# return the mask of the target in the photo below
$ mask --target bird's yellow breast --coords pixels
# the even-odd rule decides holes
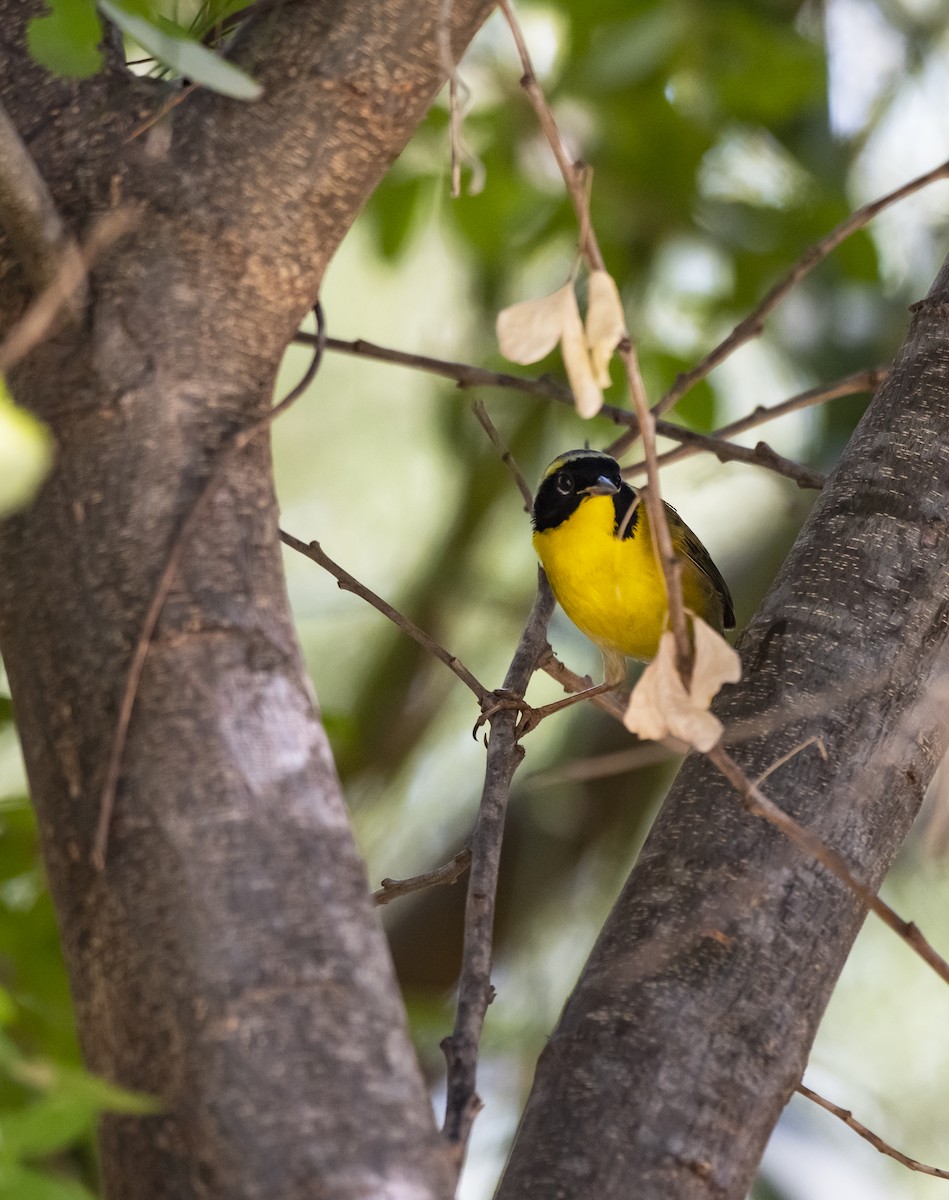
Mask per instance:
[[[533,543],[557,599],[570,619],[597,645],[631,658],[648,660],[654,657],[668,617],[665,584],[652,544],[644,504],[639,507],[634,535],[621,540],[614,533],[615,513],[612,496],[586,496],[571,515],[558,526],[533,534]],[[686,607],[704,617],[709,608],[708,584],[686,562],[683,574],[683,594]]]

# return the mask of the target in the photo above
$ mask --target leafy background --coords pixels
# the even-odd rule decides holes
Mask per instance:
[[[852,209],[947,157],[949,16],[936,0],[829,0],[823,5],[773,0],[567,0],[518,6],[540,75],[572,150],[594,165],[593,216],[606,261],[620,285],[653,398],[735,324],[802,252]],[[508,475],[470,412],[471,395],[413,371],[332,355],[309,393],[273,433],[284,528],[324,549],[454,651],[488,684],[499,684],[530,603],[535,574],[526,519]],[[520,73],[505,26],[492,18],[461,68],[467,94],[465,195],[449,199],[447,105],[441,99],[368,206],[334,261],[322,295],[331,333],[500,368],[492,328],[499,307],[561,286],[574,264],[576,231],[571,209],[518,82]],[[581,707],[533,732],[512,799],[499,902],[495,987],[479,1083],[484,1100],[461,1192],[465,1200],[489,1196],[546,1035],[631,864],[675,763],[594,776],[587,762],[628,749],[628,736],[601,714]],[[287,557],[291,597],[371,879],[412,874],[450,859],[474,821],[484,749],[470,737],[474,703],[454,678],[307,561]],[[92,1129],[101,1107],[141,1104],[83,1076],[8,703],[0,700],[0,1193],[28,1200],[72,1200],[97,1194]],[[674,419],[706,431],[755,407],[889,359],[906,331],[908,305],[926,290],[947,249],[945,182],[888,212],[848,242],[781,306],[764,334],[681,402]],[[885,928],[866,925],[822,1025],[807,1080],[912,1155],[949,1166],[943,1130],[949,1060],[946,992]],[[700,458],[666,472],[667,495],[704,539],[733,587],[741,627],[763,594],[807,511],[810,495],[758,469]],[[947,1186],[886,1161],[828,1116],[795,1099],[774,1135],[756,1189],[757,1200],[925,1200]],[[417,1043],[437,1103],[459,959],[463,885],[396,902],[384,915]],[[230,86],[183,34],[220,30],[230,11],[57,1],[32,44],[53,70],[95,70],[99,14],[147,22],[164,34],[165,75]],[[606,446],[615,432],[603,419],[584,424],[565,409],[517,394],[479,393],[530,480],[557,452],[585,441]],[[762,433],[777,451],[830,470],[867,400],[856,396],[787,418]],[[886,883],[887,898],[937,939],[948,896],[944,868],[917,836]],[[598,672],[598,656],[560,615],[552,623],[553,646],[576,670]],[[305,366],[305,350],[291,347],[276,391],[285,392]],[[555,698],[556,687],[539,680],[531,698]]]

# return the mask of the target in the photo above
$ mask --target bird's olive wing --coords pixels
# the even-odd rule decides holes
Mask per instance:
[[[670,505],[664,504],[674,548],[677,553],[685,555],[708,579],[722,600],[723,622],[725,629],[732,629],[735,625],[735,616],[732,598],[728,586],[705,547]]]

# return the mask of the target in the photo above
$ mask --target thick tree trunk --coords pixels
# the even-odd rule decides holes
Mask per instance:
[[[264,100],[248,106],[197,91],[143,136],[132,130],[165,99],[163,88],[127,78],[119,65],[88,85],[65,85],[44,76],[24,53],[25,23],[40,5],[0,0],[0,94],[74,232],[115,203],[142,205],[135,232],[96,266],[85,321],[42,346],[15,374],[14,394],[51,424],[57,447],[56,467],[33,506],[0,527],[0,649],[7,665],[89,1066],[114,1081],[158,1096],[165,1110],[152,1118],[106,1119],[102,1141],[107,1195],[116,1199],[446,1197],[453,1180],[406,1031],[402,1006],[292,627],[283,582],[268,446],[263,436],[229,468],[188,548],[146,665],[131,723],[104,874],[89,865],[106,763],[132,650],[172,540],[222,444],[266,409],[283,348],[315,296],[325,265],[356,212],[422,116],[442,80],[437,33],[442,3],[288,2],[264,13],[236,51],[265,87]],[[452,7],[452,41],[460,51],[492,6],[482,0],[458,0]],[[8,324],[23,301],[22,278],[8,253],[0,281],[0,311]]]
[[[803,1072],[816,1028],[865,913],[849,891],[776,831],[743,811],[735,792],[702,757],[687,760],[538,1065],[535,1083],[499,1195],[500,1199],[555,1196],[570,1200],[744,1200],[771,1129]],[[826,761],[810,746],[768,777],[764,789],[777,803],[844,855],[860,878],[878,888],[906,834],[946,743],[945,698],[949,617],[949,340],[949,264],[915,313],[909,337],[887,382],[871,404],[776,582],[740,643],[746,678],[722,696],[716,710],[734,735],[733,755],[752,778],[813,735],[823,739]]]

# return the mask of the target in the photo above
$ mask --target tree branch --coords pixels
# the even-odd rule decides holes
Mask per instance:
[[[576,407],[570,388],[548,376],[531,378],[383,347],[362,339],[350,341],[328,337],[327,350],[419,370],[453,380],[462,389],[477,387],[503,388],[554,401],[572,408]],[[692,453],[704,450],[714,454],[721,462],[736,461],[764,468],[793,480],[799,487],[821,489],[825,478],[817,472],[778,455],[763,442],[753,449],[735,445],[721,438],[692,431],[667,421],[656,420],[656,434],[693,447]],[[639,434],[639,425],[635,412],[605,403],[598,415]],[[312,334],[298,331],[292,341],[302,345],[311,344]]]
[[[667,392],[656,404],[654,410],[657,416],[667,412],[697,383],[703,379],[742,345],[756,337],[762,332],[766,319],[791,290],[845,240],[864,226],[881,211],[938,180],[949,177],[949,160],[909,181],[880,198],[857,209],[820,240],[809,248],[786,274],[769,291],[756,308],[733,329],[731,333],[690,371],[680,374]]]
[[[443,663],[471,690],[482,705],[488,700],[491,694],[459,659],[451,654],[434,639],[393,606],[366,587],[326,555],[318,542],[305,543],[281,529],[280,537],[285,544],[320,566],[336,579],[340,588],[358,596],[382,613],[404,633]]]
[[[141,215],[138,207],[126,206],[104,216],[95,223],[81,248],[70,242],[62,252],[52,278],[0,342],[0,375],[9,372],[54,331],[63,312],[70,311],[75,315],[82,302],[88,273],[98,258],[111,246],[134,229]]]
[[[705,755],[721,772],[738,792],[749,812],[767,821],[780,831],[801,850],[827,869],[850,890],[860,903],[873,912],[931,967],[944,982],[949,984],[949,962],[942,958],[914,923],[904,920],[859,879],[854,874],[842,856],[826,844],[822,839],[781,809],[764,795],[756,783],[752,782],[720,743]],[[758,778],[763,777],[775,768],[772,764]]]
[[[767,1137],[801,1075],[818,1023],[867,909],[854,891],[778,832],[756,827],[734,803],[733,786],[700,755],[688,756],[543,1054],[498,1195],[500,1200],[531,1194],[621,1200],[634,1186],[638,1200],[666,1200],[673,1194],[704,1200],[740,1200],[746,1195]],[[873,898],[922,801],[928,780],[945,749],[946,597],[949,593],[949,530],[932,505],[945,489],[945,427],[949,410],[949,339],[943,314],[949,293],[949,261],[913,318],[910,334],[885,383],[879,388],[781,572],[740,642],[745,677],[718,697],[713,708],[728,730],[749,720],[764,722],[736,756],[743,775],[751,780],[812,735],[821,737],[828,757],[798,754],[771,778],[768,795],[781,811],[834,850]],[[689,1138],[683,1143],[677,1113],[689,1112]],[[919,945],[937,971],[946,969]]]
[[[717,429],[707,436],[708,444],[702,434],[692,435],[692,431],[684,431],[688,436],[681,438],[679,446],[658,456],[658,466],[663,467],[690,457],[703,450],[719,454],[718,443],[789,414],[825,403],[836,398],[865,392],[874,393],[887,376],[888,368],[881,367],[856,372],[832,383],[814,387],[772,406],[759,405],[749,414]],[[621,436],[607,451],[615,456],[622,454],[636,438],[630,434]],[[624,467],[623,473],[627,478],[645,472],[647,466],[644,459]],[[791,462],[791,466],[802,472],[807,470]]]
[[[177,530],[145,615],[129,668],[122,694],[99,804],[99,814],[91,856],[92,863],[101,873],[105,868],[109,832],[129,726],[143,670],[161,614],[193,532],[220,483],[225,470],[248,445],[304,393],[318,371],[323,355],[322,333],[323,329],[322,310],[318,302],[315,307],[318,330],[313,356],[303,377],[284,398],[251,424],[234,435],[215,458],[204,482]]]
[[[834,1115],[881,1153],[895,1160],[912,1171],[944,1179],[949,1179],[949,1171],[930,1166],[906,1155],[895,1148],[856,1119],[851,1112],[835,1104],[800,1082],[796,1089],[798,1093]]]
[[[478,1047],[491,994],[492,939],[498,875],[505,816],[511,781],[524,755],[516,735],[517,713],[512,709],[500,709],[489,718],[491,728],[482,796],[471,844],[472,855],[466,906],[463,957],[454,1030],[442,1043],[447,1063],[447,1092],[444,1134],[457,1153],[459,1168],[474,1119],[481,1105],[476,1092]],[[554,606],[554,597],[542,569],[538,570],[538,593],[503,684],[505,693],[521,698],[547,646],[547,625]]]
[[[463,848],[447,864],[428,872],[400,880],[386,877],[382,880],[380,888],[373,893],[374,902],[380,906],[385,905],[396,899],[434,886],[454,884],[469,867],[472,855],[469,838]]]
[[[0,225],[7,233],[29,281],[37,292],[47,289],[59,275],[66,261],[77,256],[77,248],[64,225],[45,182],[5,110],[0,105]],[[77,291],[84,276],[82,272],[73,291]],[[81,298],[75,294],[76,305],[81,304]]]

